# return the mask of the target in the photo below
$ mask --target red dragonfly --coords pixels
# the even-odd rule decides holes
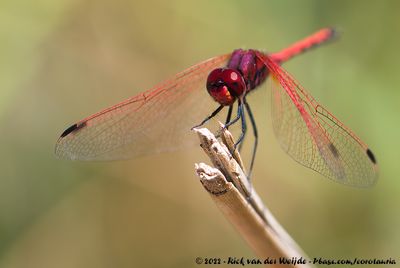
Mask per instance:
[[[255,148],[257,144],[257,129],[246,96],[264,82],[269,74],[272,78],[272,114],[274,130],[284,150],[295,160],[305,166],[312,169],[337,182],[352,186],[365,187],[373,185],[378,177],[378,168],[375,156],[369,148],[348,128],[314,99],[309,92],[298,83],[280,64],[307,50],[332,39],[335,35],[335,29],[325,28],[277,53],[267,54],[257,50],[245,50],[239,49],[227,54],[215,57],[195,65],[177,74],[173,77],[144,92],[86,118],[71,126],[62,133],[56,144],[55,152],[58,157],[76,160],[107,160],[126,159],[141,155],[174,150],[192,143],[187,137],[194,124],[201,122],[198,126],[202,125],[225,107],[229,107],[226,128],[241,119],[242,125],[242,133],[237,144],[241,142],[246,131],[245,111],[249,116],[255,137]],[[220,105],[210,116],[206,117],[212,99]],[[238,103],[237,116],[231,121],[233,103]],[[212,97],[205,96],[205,88]],[[253,159],[251,163],[252,168],[255,152],[254,148]]]

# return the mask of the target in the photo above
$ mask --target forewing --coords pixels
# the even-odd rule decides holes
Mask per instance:
[[[64,132],[57,142],[55,152],[58,157],[75,160],[113,160],[130,158],[141,155],[173,150],[189,145],[196,141],[190,137],[190,128],[201,122],[213,109],[211,98],[207,94],[205,86],[208,74],[214,69],[225,65],[231,54],[226,54],[208,60],[191,67],[176,75],[172,78],[154,87],[127,100],[84,119],[73,125]]]
[[[312,169],[337,182],[352,186],[365,187],[373,185],[378,177],[378,168],[375,158],[370,149],[348,128],[318,103],[313,98],[291,75],[266,55],[258,54],[259,58],[263,60],[272,77],[272,112],[274,131],[282,147],[290,156],[303,165]]]

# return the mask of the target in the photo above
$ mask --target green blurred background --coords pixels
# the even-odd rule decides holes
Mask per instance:
[[[203,189],[194,173],[194,162],[207,161],[200,148],[150,156],[122,162],[94,163],[70,162],[55,159],[53,151],[56,140],[65,127],[82,118],[139,92],[199,61],[242,47],[276,51],[324,26],[337,26],[343,34],[339,42],[314,50],[284,65],[317,99],[358,134],[373,150],[380,166],[380,177],[376,186],[370,189],[356,189],[336,184],[297,164],[281,150],[272,132],[269,111],[269,91],[265,86],[249,98],[257,118],[261,139],[254,175],[254,186],[280,222],[311,257],[344,258],[395,258],[399,263],[400,235],[399,125],[400,105],[400,32],[400,1],[152,1],[117,1],[63,0],[14,1],[2,0],[0,7],[0,267],[197,267],[194,257],[255,257],[246,244],[223,217]],[[179,173],[170,170],[178,163]]]

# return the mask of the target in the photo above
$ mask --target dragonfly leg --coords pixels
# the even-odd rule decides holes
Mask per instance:
[[[236,149],[238,145],[242,142],[245,136],[247,128],[246,125],[245,116],[244,112],[243,101],[239,99],[238,102],[237,116],[231,121],[226,123],[224,127],[224,128],[228,129],[228,127],[232,125],[238,121],[240,119],[241,119],[242,131],[240,136],[238,140],[235,144],[235,149]],[[226,119],[230,119],[230,114],[228,110],[228,118]],[[230,106],[230,110],[232,110],[232,106]]]
[[[242,107],[241,102],[242,101],[238,100],[238,105],[237,116],[231,121],[226,123],[224,127],[224,128],[228,129],[228,127],[229,127],[235,123],[241,118],[242,112]]]
[[[210,114],[212,115],[207,116],[201,123],[193,127],[192,128],[192,129],[197,128],[203,125],[212,118],[216,116],[224,107],[223,105],[220,105],[215,111]]]
[[[233,105],[230,105],[228,110],[227,117],[225,123],[226,124],[228,124],[231,118],[233,107]]]
[[[250,108],[250,106],[247,102],[245,98],[244,100],[244,104],[245,106],[250,119],[253,130],[254,138],[254,143],[253,148],[251,161],[250,163],[250,167],[248,175],[248,179],[250,180],[251,175],[253,168],[254,163],[257,149],[258,143],[258,133],[257,128],[254,117]]]
[[[236,143],[235,144],[235,149],[240,144],[242,144],[242,142],[245,136],[247,130],[245,114],[244,113],[243,102],[239,102],[238,111],[240,110],[241,126],[242,127],[240,136]]]
[[[244,109],[242,107],[242,116],[241,114],[242,120],[242,131],[241,136],[237,142],[237,144],[235,146],[239,145],[239,149],[238,147],[239,152],[241,152],[242,147],[244,143],[240,141],[244,140],[245,137],[247,132],[246,118],[245,117]]]

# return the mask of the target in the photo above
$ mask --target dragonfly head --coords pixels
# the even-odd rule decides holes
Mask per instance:
[[[237,97],[241,96],[245,91],[246,88],[244,79],[240,72],[236,70],[227,68],[216,68],[209,74],[206,85],[208,92],[214,100],[223,105],[227,106],[233,104]]]

